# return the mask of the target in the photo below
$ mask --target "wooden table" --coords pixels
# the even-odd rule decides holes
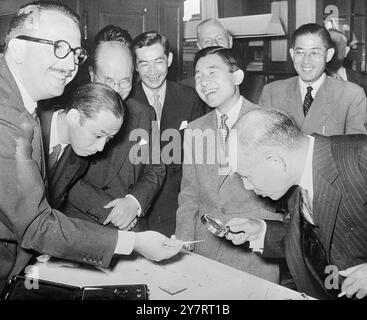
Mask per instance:
[[[77,264],[55,259],[42,263],[38,262],[34,265],[27,268],[28,276],[35,278],[58,282],[76,286],[100,285],[135,284],[141,283],[146,284],[150,291],[149,300],[281,300],[286,299],[305,300],[313,298],[246,273],[196,254],[187,252],[182,250],[178,255],[168,260],[159,262],[153,262],[134,254],[130,256],[120,257],[116,261],[115,266],[109,269],[99,270],[91,266]],[[161,288],[172,290],[185,289],[182,291],[172,295]]]

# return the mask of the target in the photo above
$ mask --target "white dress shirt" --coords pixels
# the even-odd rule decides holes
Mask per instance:
[[[324,73],[323,73],[318,80],[311,85],[307,84],[299,77],[299,84],[301,93],[302,101],[303,102],[305,98],[307,91],[307,87],[310,86],[314,89],[311,91],[311,95],[314,100],[316,95],[316,94],[326,78],[326,74]]]

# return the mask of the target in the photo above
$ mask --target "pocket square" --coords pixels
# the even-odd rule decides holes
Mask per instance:
[[[186,120],[184,122],[183,120],[180,126],[179,130],[185,129],[187,127],[188,123]]]
[[[139,145],[144,145],[148,143],[145,139],[142,138],[139,143]]]

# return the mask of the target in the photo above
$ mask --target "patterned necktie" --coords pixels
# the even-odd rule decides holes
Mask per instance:
[[[156,115],[156,119],[158,123],[159,124],[161,120],[162,110],[162,105],[159,99],[159,94],[155,92],[153,96],[154,100],[153,101],[153,107],[155,110]]]
[[[228,162],[225,156],[225,147],[226,139],[229,133],[229,128],[226,122],[228,118],[227,114],[222,114],[220,118],[220,125],[218,129],[219,140],[220,144],[220,162],[219,160],[220,167],[228,167]]]
[[[307,87],[307,92],[304,99],[303,108],[304,115],[306,116],[310,108],[313,101],[313,96],[312,98],[311,91],[314,89],[310,86]]]
[[[53,147],[53,150],[51,154],[49,155],[48,160],[48,175],[51,176],[55,167],[59,156],[61,151],[61,144],[57,144],[57,145]]]

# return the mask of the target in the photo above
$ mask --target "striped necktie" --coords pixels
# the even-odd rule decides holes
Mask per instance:
[[[57,144],[57,145],[53,147],[53,150],[51,154],[49,155],[48,160],[48,175],[51,176],[52,176],[53,170],[54,170],[59,156],[61,152],[61,144]]]
[[[228,118],[227,114],[222,114],[220,118],[220,125],[218,129],[219,142],[220,146],[220,162],[219,160],[220,167],[228,167],[228,161],[225,156],[226,153],[225,150],[226,139],[229,133],[229,128],[226,122]]]

